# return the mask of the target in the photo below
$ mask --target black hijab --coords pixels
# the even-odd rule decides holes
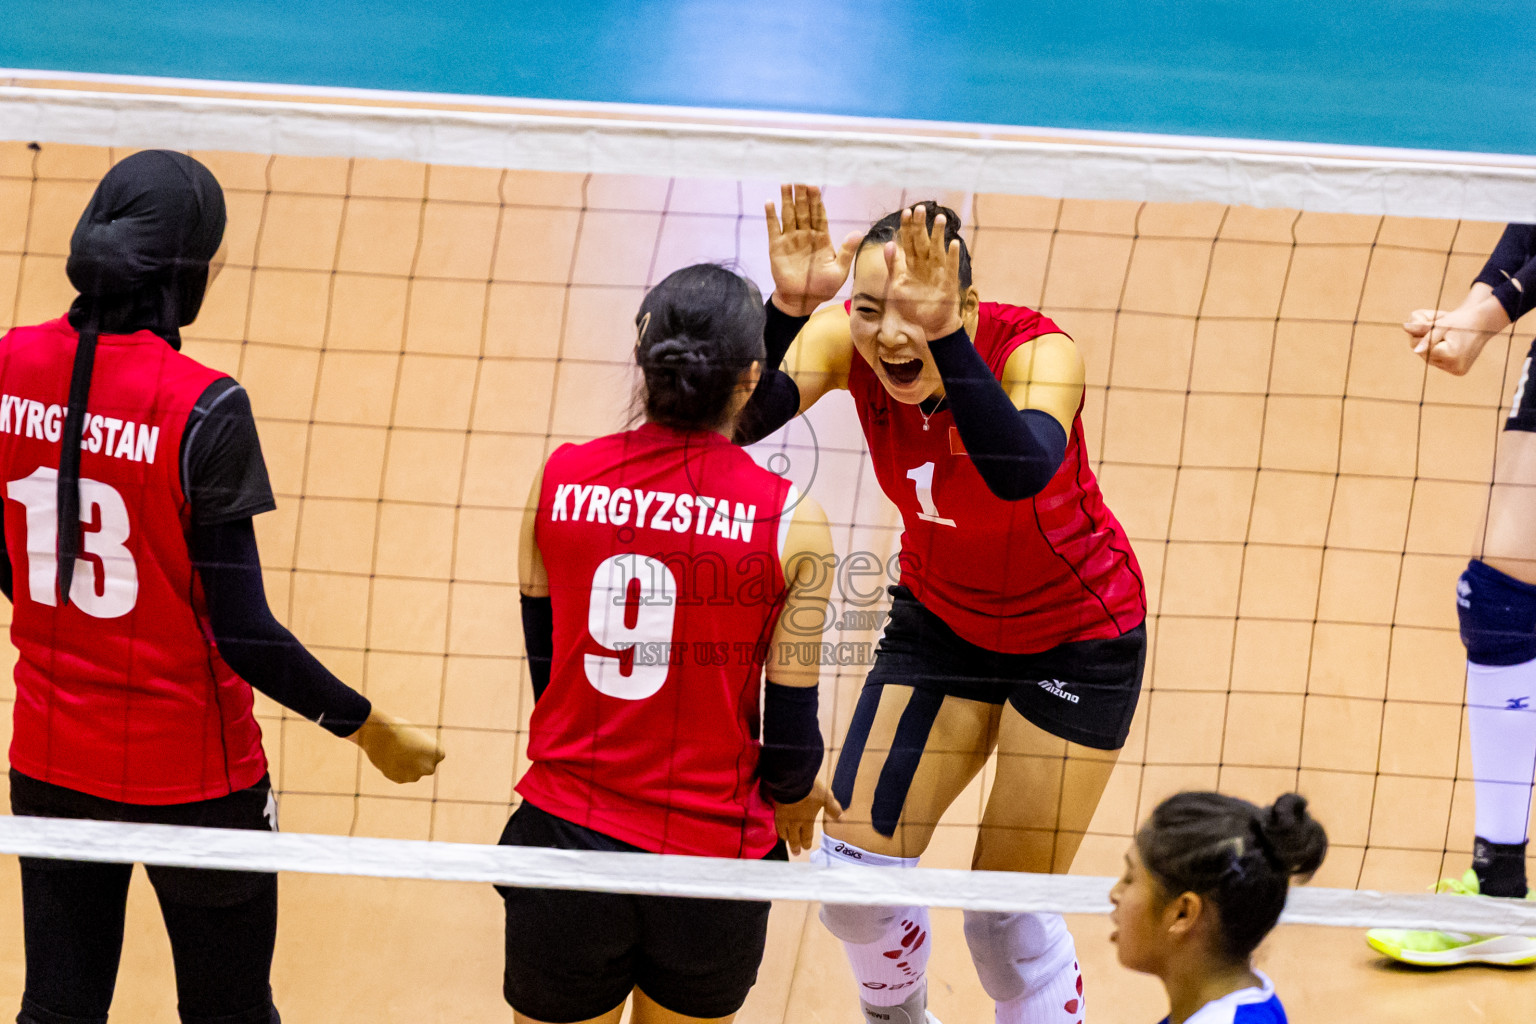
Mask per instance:
[[[79,333],[62,436],[58,482],[58,584],[60,600],[67,606],[75,561],[80,549],[79,486],[80,447],[98,336],[150,330],[179,350],[179,329],[195,320],[207,287],[210,263],[222,240],[226,219],[223,191],[208,168],[187,155],[160,149],[135,153],[115,165],[102,179],[75,228],[65,272],[80,293],[70,308],[69,320]]]

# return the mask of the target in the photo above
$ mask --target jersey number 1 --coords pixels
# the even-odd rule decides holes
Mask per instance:
[[[932,485],[935,468],[935,463],[931,461],[909,471],[905,476],[915,482],[917,496],[920,506],[919,519],[944,526],[957,527],[956,522],[952,519],[940,516],[933,497]]]
[[[128,512],[122,496],[110,485],[83,477],[79,481],[82,524],[96,522],[99,528],[82,532],[82,556],[77,561],[69,595],[72,604],[93,617],[107,619],[123,616],[135,607],[138,584],[136,565],[124,543],[131,533]],[[31,601],[48,606],[56,606],[57,553],[57,470],[43,466],[27,477],[7,482],[5,495],[25,507],[28,584]]]

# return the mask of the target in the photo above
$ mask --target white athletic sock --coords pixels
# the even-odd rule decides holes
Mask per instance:
[[[1536,661],[1509,666],[1468,665],[1467,698],[1471,752],[1475,784],[1475,834],[1492,843],[1515,844],[1526,842],[1536,762]]]
[[[996,1003],[995,1024],[1083,1024],[1085,1011],[1080,970],[1075,960],[1069,970],[1060,971],[1040,988],[1013,1000]]]
[[[880,907],[828,904],[823,906],[820,919],[843,944],[860,991],[860,1000],[868,1007],[895,1007],[907,1005],[910,1012],[921,1012],[922,1006],[913,1004],[913,997],[924,991],[926,967],[931,949],[931,930],[926,906]],[[821,848],[813,855],[812,862],[824,865],[878,867],[916,867],[917,858],[898,858],[873,853],[823,836]]]
[[[1081,1024],[1084,1018],[1083,985],[1073,939],[1060,915],[1041,913],[1006,913],[966,911],[964,933],[983,988],[994,1000],[996,1024]]]

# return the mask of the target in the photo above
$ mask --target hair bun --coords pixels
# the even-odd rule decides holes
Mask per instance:
[[[642,355],[642,366],[646,368],[666,368],[685,369],[705,363],[709,357],[703,350],[705,346],[695,339],[685,336],[674,336],[661,339],[644,347]]]
[[[1256,831],[1267,856],[1275,866],[1292,875],[1310,875],[1321,865],[1327,850],[1328,842],[1325,830],[1307,811],[1307,800],[1298,793],[1287,793],[1278,798],[1273,805],[1262,810],[1255,823]]]

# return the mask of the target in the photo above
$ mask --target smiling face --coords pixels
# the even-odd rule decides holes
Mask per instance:
[[[1110,916],[1113,929],[1109,940],[1116,944],[1119,963],[1133,971],[1157,974],[1168,956],[1166,913],[1172,908],[1164,889],[1143,865],[1137,846],[1133,841],[1125,856],[1125,871],[1109,895],[1114,908]]]
[[[850,311],[850,331],[854,346],[892,397],[905,404],[916,404],[943,393],[943,384],[930,353],[926,336],[922,328],[903,318],[893,304],[886,301],[888,273],[882,244],[870,243],[862,247],[854,267],[852,301]],[[962,297],[962,319],[973,340],[976,334],[978,298],[973,286]]]

